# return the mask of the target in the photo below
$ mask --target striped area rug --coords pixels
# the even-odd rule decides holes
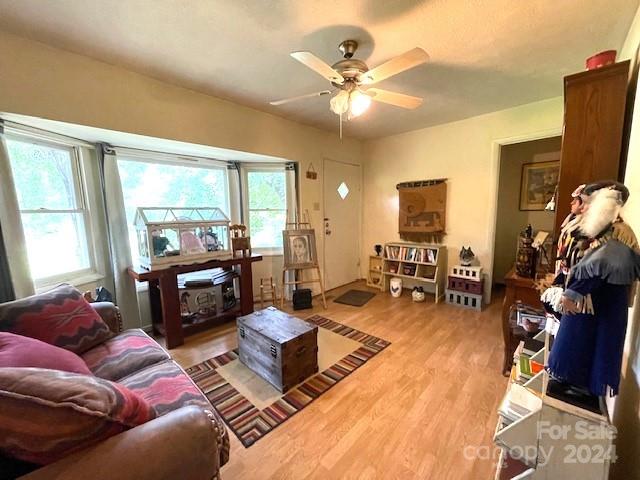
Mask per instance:
[[[217,369],[238,358],[237,350],[233,350],[205,361],[186,370],[243,445],[247,448],[293,416],[388,346],[389,342],[323,317],[315,315],[305,320],[330,331],[359,342],[361,346],[325,370],[311,377],[301,384],[291,389],[266,408],[260,409],[255,406],[220,375]]]

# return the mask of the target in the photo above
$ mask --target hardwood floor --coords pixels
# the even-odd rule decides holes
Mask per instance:
[[[501,374],[503,348],[500,327],[500,297],[480,313],[443,304],[435,305],[429,295],[426,303],[414,304],[406,291],[399,300],[381,292],[362,308],[333,303],[332,299],[350,288],[367,289],[362,282],[331,291],[327,310],[323,310],[318,299],[314,299],[315,309],[295,312],[302,319],[316,313],[393,342],[389,347],[309,406],[246,450],[231,432],[232,449],[230,462],[221,470],[224,479],[276,480],[331,479],[492,479],[498,454],[491,443],[496,423],[496,410],[505,390],[507,381]],[[186,344],[170,352],[182,366],[187,367],[236,347],[235,324],[231,323],[188,338]]]

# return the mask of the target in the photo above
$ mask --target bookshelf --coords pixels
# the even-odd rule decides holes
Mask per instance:
[[[382,264],[383,290],[388,290],[390,278],[398,277],[403,279],[403,287],[410,288],[417,286],[422,286],[426,292],[433,293],[437,304],[444,295],[445,287],[444,283],[446,270],[446,246],[404,242],[391,242],[384,245]]]
[[[367,286],[383,290],[383,257],[375,255],[370,255],[366,282]]]
[[[522,341],[516,352],[507,391],[500,406],[494,438],[494,442],[501,450],[494,480],[554,479],[604,480],[608,478],[610,463],[616,459],[614,443],[615,432],[604,404],[598,413],[581,407],[547,392],[548,374],[544,369],[528,379],[522,375],[519,356],[525,347]],[[544,342],[544,346],[530,357],[531,361],[546,364],[552,336],[543,329],[534,339]]]

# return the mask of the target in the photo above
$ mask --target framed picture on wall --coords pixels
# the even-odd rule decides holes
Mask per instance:
[[[284,261],[284,265],[286,269],[300,268],[304,268],[318,265],[315,237],[315,231],[311,229],[299,230],[283,230]]]
[[[548,162],[526,163],[522,165],[521,183],[520,192],[520,210],[524,211],[539,210],[543,210],[554,194],[559,177],[560,161],[550,161]]]

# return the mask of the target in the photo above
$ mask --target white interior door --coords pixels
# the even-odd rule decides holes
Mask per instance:
[[[324,281],[326,289],[331,289],[357,280],[360,276],[359,269],[360,237],[360,221],[361,175],[360,166],[324,159],[323,166],[324,212],[323,232],[324,236]]]

